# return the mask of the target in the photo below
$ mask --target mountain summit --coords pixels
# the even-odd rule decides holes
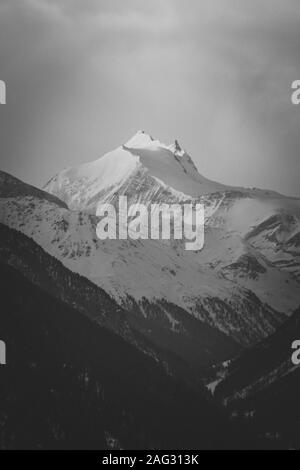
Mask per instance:
[[[148,134],[143,130],[139,130],[124,144],[128,147],[142,147],[153,144],[153,142],[158,142],[156,143],[160,144],[160,142],[155,140],[152,136]]]
[[[104,191],[108,189],[115,192],[119,190],[122,185],[131,183],[138,177],[140,185],[146,179],[151,178],[155,180],[154,184],[165,187],[171,192],[182,193],[182,198],[187,199],[232,188],[210,180],[202,176],[198,171],[192,159],[179,145],[177,139],[173,145],[166,145],[145,132],[140,130],[124,144],[92,162],[63,170],[48,182],[44,189],[50,193],[55,194],[68,204],[71,209],[85,209],[89,206],[95,210],[95,204],[102,196]]]

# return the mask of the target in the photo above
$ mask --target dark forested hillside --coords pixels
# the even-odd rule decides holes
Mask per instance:
[[[105,448],[110,445],[125,448],[215,448],[245,445],[220,410],[198,393],[190,389],[183,383],[173,379],[154,361],[116,335],[92,321],[82,314],[33,285],[12,268],[1,264],[2,305],[0,321],[1,336],[7,345],[7,365],[1,367],[0,406],[0,431],[2,448]]]
[[[230,363],[226,377],[218,386],[213,400],[201,387],[202,377],[196,375],[196,370],[169,351],[165,341],[165,350],[159,348],[135,329],[134,310],[127,312],[102,290],[85,278],[69,270],[25,235],[0,224],[1,245],[0,254],[0,269],[2,304],[0,319],[0,337],[7,344],[7,365],[0,368],[0,447],[5,448],[140,448],[195,448],[276,448],[299,447],[297,432],[299,416],[297,403],[300,391],[299,368],[294,370],[290,362],[290,345],[299,333],[299,311],[295,313],[275,334],[255,347],[247,350]]]
[[[143,303],[144,312],[147,312],[147,317],[140,315],[140,307],[133,299],[123,308],[101,288],[83,276],[68,269],[58,260],[45,251],[34,241],[22,233],[0,223],[0,260],[14,267],[33,283],[50,294],[78,310],[101,325],[113,331],[138,348],[166,364],[168,370],[182,376],[187,380],[199,383],[201,378],[207,371],[209,365],[225,357],[230,357],[241,349],[231,338],[212,327],[196,319],[175,305],[166,306],[166,301],[152,305],[145,299]],[[171,309],[173,317],[178,319],[187,328],[182,332],[169,330],[164,311],[167,307]]]

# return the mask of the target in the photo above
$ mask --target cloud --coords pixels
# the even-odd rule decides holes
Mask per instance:
[[[297,0],[252,0],[209,0],[205,1],[155,0],[149,2],[137,0],[35,0],[0,0],[0,78],[7,82],[8,104],[0,108],[0,137],[2,144],[2,167],[27,181],[40,185],[63,166],[68,166],[91,160],[123,142],[139,128],[145,128],[162,140],[179,139],[191,153],[200,171],[208,176],[228,183],[267,187],[300,195],[298,182],[299,158],[299,109],[290,103],[290,83],[300,77],[300,12]]]

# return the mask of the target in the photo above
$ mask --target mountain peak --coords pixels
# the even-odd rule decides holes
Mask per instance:
[[[174,142],[175,148],[176,150],[181,151],[182,150],[179,144],[178,140],[175,140],[175,144]]]
[[[142,147],[147,146],[154,142],[154,141],[153,137],[149,134],[148,134],[143,130],[139,130],[124,144],[128,147]]]
[[[197,197],[202,194],[208,194],[227,189],[224,185],[207,179],[199,173],[189,154],[182,148],[177,140],[169,146],[152,137],[143,130],[139,130],[126,143],[107,153],[95,161],[66,169],[59,173],[44,188],[49,192],[57,195],[66,202],[72,209],[95,208],[98,196],[111,191],[116,192],[118,188],[125,184],[131,184],[135,181],[137,173],[142,171],[146,178],[151,176],[153,185],[168,187],[170,191],[179,192],[190,197]]]
[[[172,144],[168,147],[174,155],[178,156],[182,156],[186,153],[184,149],[181,147],[177,139],[176,139],[173,144]]]

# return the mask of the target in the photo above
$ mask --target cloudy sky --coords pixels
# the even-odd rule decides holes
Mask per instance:
[[[300,107],[291,104],[291,83],[300,77],[300,0],[32,0],[0,0],[0,78],[7,82],[7,105],[0,105],[1,168],[30,183],[41,186],[60,169],[95,159],[129,139],[140,128],[166,143],[171,143],[176,137],[192,156],[201,174],[224,183],[269,188],[288,194],[300,196]]]

